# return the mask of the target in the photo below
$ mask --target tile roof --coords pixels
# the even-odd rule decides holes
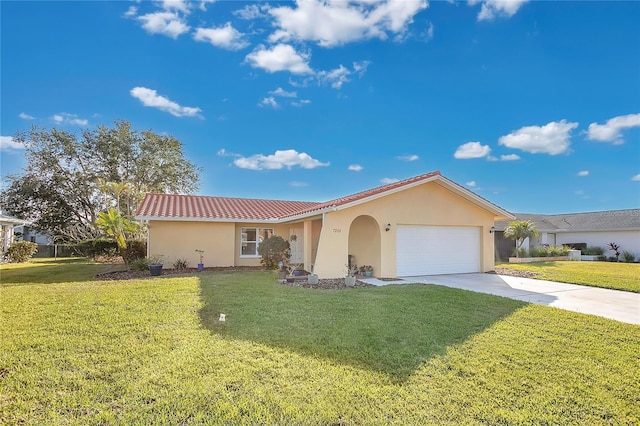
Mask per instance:
[[[379,196],[419,184],[424,181],[440,180],[464,194],[472,197],[503,215],[508,213],[481,197],[443,177],[439,171],[436,171],[363,191],[350,195],[325,202],[312,202],[233,198],[186,195],[164,194],[146,194],[136,213],[136,217],[144,219],[206,220],[265,221],[290,220],[300,216],[312,215],[322,211],[364,201],[372,197]]]
[[[536,214],[514,213],[516,220],[530,220],[536,224],[536,228],[540,231],[547,232],[568,232],[591,231],[635,230],[640,230],[640,209],[627,209],[625,210],[613,210],[593,212],[547,215]],[[508,225],[509,221],[497,221],[495,225],[497,231],[503,231]]]

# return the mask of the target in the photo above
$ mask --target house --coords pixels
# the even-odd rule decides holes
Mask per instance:
[[[15,228],[17,227],[26,225],[28,222],[11,216],[5,215],[0,213],[0,246],[2,253],[6,252],[9,247],[13,242],[15,238]]]
[[[163,255],[167,264],[184,257],[192,266],[200,261],[195,249],[204,250],[204,266],[257,266],[261,264],[257,249],[261,241],[273,235],[279,235],[290,241],[293,263],[303,263],[306,270],[312,270],[322,278],[343,277],[349,260],[359,265],[373,265],[375,277],[389,277],[490,271],[494,266],[494,239],[490,231],[496,220],[513,219],[510,213],[436,172],[432,172],[326,202],[307,202],[162,194],[146,194],[137,211],[136,219],[148,222],[148,254]]]
[[[54,245],[54,240],[49,234],[37,232],[32,226],[24,225],[16,227],[14,231],[16,240],[27,241],[35,243],[39,245]]]
[[[529,220],[534,223],[539,233],[539,237],[524,241],[523,247],[528,249],[546,244],[551,245],[567,245],[579,249],[586,247],[601,247],[605,250],[605,254],[611,256],[613,252],[607,252],[606,246],[612,242],[618,244],[622,250],[634,253],[636,257],[640,256],[640,209],[627,209],[592,212],[550,215],[514,213],[516,220]],[[504,238],[503,232],[510,222],[502,220],[495,223],[496,253],[497,259],[504,260],[513,255],[515,244],[514,240]]]

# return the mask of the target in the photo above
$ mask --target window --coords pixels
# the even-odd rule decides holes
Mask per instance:
[[[269,228],[241,228],[241,247],[240,256],[258,256],[258,252],[257,249],[260,243],[266,239],[274,235],[273,229]]]

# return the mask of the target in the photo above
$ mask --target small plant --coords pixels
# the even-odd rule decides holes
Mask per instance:
[[[133,270],[138,271],[147,271],[149,268],[149,263],[148,259],[144,258],[140,258],[133,261],[129,263],[129,267]]]
[[[635,255],[633,252],[627,251],[626,250],[622,252],[622,255],[624,262],[629,263],[633,263],[635,260]]]
[[[609,247],[609,250],[614,251],[616,261],[619,261],[620,251],[620,246],[614,242],[612,242],[608,244],[607,247]]]
[[[137,240],[129,241],[128,240],[126,248],[120,249],[120,254],[123,258],[124,262],[128,264],[138,259],[145,258],[147,250],[146,242]]]
[[[37,251],[37,244],[31,242],[23,241],[16,241],[11,244],[6,253],[6,258],[8,262],[13,263],[18,263],[27,262]]]
[[[172,264],[173,269],[181,271],[186,270],[188,267],[188,261],[184,258],[177,258]]]
[[[604,250],[602,247],[594,246],[588,246],[582,253],[582,254],[595,256],[602,255],[604,254]]]
[[[163,263],[163,256],[161,255],[153,255],[148,258],[148,264],[151,265],[162,265]]]
[[[356,264],[354,264],[350,266],[348,265],[349,264],[345,265],[345,270],[346,276],[354,276],[358,273],[359,269]]]
[[[199,260],[200,258],[199,263],[202,264],[203,264],[203,258],[204,250],[196,249],[195,252],[199,253]]]

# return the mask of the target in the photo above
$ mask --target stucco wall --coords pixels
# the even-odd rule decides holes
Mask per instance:
[[[326,213],[315,264],[315,270],[321,278],[335,278],[344,276],[349,247],[349,235],[351,222],[360,215],[370,216],[377,222],[380,236],[380,267],[374,274],[381,277],[394,277],[396,273],[396,230],[398,224],[464,226],[481,226],[481,267],[484,272],[494,268],[494,249],[493,234],[489,234],[489,230],[494,223],[494,215],[433,182],[429,182],[422,185],[343,210]],[[389,232],[385,231],[385,227],[388,223],[392,224]]]
[[[621,251],[628,251],[633,252],[636,256],[636,260],[640,255],[640,231],[597,231],[592,232],[557,233],[556,240],[557,245],[573,243],[585,243],[589,246],[598,246],[605,249],[604,255],[609,256],[614,256],[614,251],[607,251],[607,244],[613,242],[617,244],[621,247]]]

